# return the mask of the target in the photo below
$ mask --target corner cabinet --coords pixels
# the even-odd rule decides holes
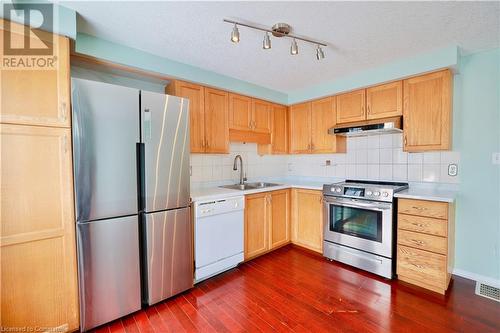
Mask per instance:
[[[403,108],[404,130],[404,150],[410,152],[416,152],[436,150],[449,150],[451,146],[452,98],[452,75],[450,69],[411,78],[403,81]]]
[[[229,153],[229,119],[228,106],[229,100],[228,93],[224,91],[204,87],[200,85],[190,83],[177,80],[168,85],[166,89],[166,93],[172,95],[189,99],[190,125],[190,141],[191,153]]]
[[[69,77],[69,40],[64,37],[43,33],[42,38],[53,38],[56,61],[54,69],[22,70],[2,69],[0,134],[1,154],[1,233],[0,242],[1,264],[1,306],[0,327],[14,327],[43,328],[48,331],[76,331],[79,326],[78,295],[72,165]],[[12,23],[9,28],[15,30],[13,39],[22,37],[23,26]],[[7,28],[4,20],[0,20],[2,24],[2,30]]]
[[[290,118],[289,124],[290,128],[290,153],[302,154],[305,153],[341,153],[346,151],[346,141],[345,137],[328,134],[328,129],[336,125],[336,115],[335,96],[322,99],[291,106],[289,114]]]
[[[245,245],[244,249],[245,255],[245,260],[251,259],[277,248],[290,242],[290,221],[289,217],[290,211],[290,190],[277,190],[277,191],[258,193],[245,196]]]
[[[322,191],[317,190],[293,189],[292,192],[292,242],[300,246],[307,248],[316,252],[322,253],[323,246],[323,198]]]

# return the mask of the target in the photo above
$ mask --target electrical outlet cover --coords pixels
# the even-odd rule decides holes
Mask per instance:
[[[451,176],[456,176],[458,172],[458,168],[457,164],[449,164],[448,167],[448,175]]]
[[[492,153],[492,164],[499,165],[500,165],[500,152],[494,152],[496,153]]]

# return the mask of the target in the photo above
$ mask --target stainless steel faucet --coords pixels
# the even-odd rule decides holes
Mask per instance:
[[[238,170],[237,166],[237,162],[239,159],[240,163],[240,179],[239,184],[242,185],[243,185],[246,178],[244,178],[244,172],[243,161],[241,155],[236,155],[234,159],[233,170]]]

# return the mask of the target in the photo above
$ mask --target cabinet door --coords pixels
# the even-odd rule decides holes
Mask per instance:
[[[389,117],[402,116],[402,105],[403,101],[402,90],[402,81],[399,81],[377,86],[366,89],[367,119],[376,119]]]
[[[365,89],[361,89],[353,92],[342,94],[336,96],[337,110],[337,124],[353,122],[358,121],[362,121],[366,119],[365,108]]]
[[[272,132],[272,154],[288,154],[288,110],[286,106],[278,105],[274,104],[272,110],[273,117]]]
[[[272,122],[271,117],[271,111],[272,107],[271,103],[266,102],[261,100],[252,99],[252,131],[260,133],[271,133],[271,126]]]
[[[210,88],[205,88],[205,125],[206,147],[205,151],[211,153],[229,153],[229,133],[228,110],[228,94],[227,92]]]
[[[319,100],[313,101],[311,109],[311,148],[314,153],[328,153],[345,152],[345,137],[328,134],[328,129],[329,129],[336,125],[336,118],[335,97],[330,97]]]
[[[68,38],[41,32],[41,39],[53,47],[53,54],[45,56],[29,56],[38,59],[45,59],[47,64],[53,64],[32,69],[20,67],[4,67],[1,72],[0,99],[1,108],[0,122],[5,123],[48,126],[65,127],[70,128],[69,47],[69,42]],[[23,26],[11,22],[10,27],[10,38],[12,47],[22,46],[24,41]],[[36,37],[30,37],[31,47],[45,47],[42,41]],[[8,29],[4,26],[0,31],[0,41],[5,37],[3,29]],[[1,21],[5,25],[7,21]]]
[[[295,189],[292,192],[292,242],[317,252],[322,252],[323,236],[323,216],[322,191],[311,190]]]
[[[245,259],[249,259],[264,253],[269,250],[268,229],[269,217],[270,213],[269,210],[270,204],[269,206],[270,196],[266,193],[258,193],[260,194],[247,195],[245,199]]]
[[[166,93],[189,99],[190,125],[190,141],[191,153],[203,153],[205,150],[205,128],[204,93],[204,87],[199,85],[189,83],[180,81],[176,81],[173,85],[173,89],[169,86]]]
[[[252,120],[252,99],[248,97],[236,94],[229,93],[229,128],[232,129],[239,130],[250,131],[252,126],[251,122]]]
[[[446,70],[404,80],[404,103],[403,107],[404,127],[404,150],[411,152],[435,150],[446,150],[450,149],[451,133],[450,134],[451,120],[451,72]]]
[[[2,170],[1,171],[1,243],[1,312],[0,327],[56,327],[71,331],[78,329],[78,297],[76,263],[75,232],[71,146],[71,130],[65,128],[0,124]]]
[[[311,146],[311,102],[299,104],[290,106],[289,115],[290,118],[289,123],[290,147],[290,153],[309,153]]]
[[[279,191],[274,191],[270,193],[271,205],[270,242],[270,249],[273,249],[282,245],[289,243],[290,239],[290,221],[289,217],[290,211],[290,190],[281,190]]]

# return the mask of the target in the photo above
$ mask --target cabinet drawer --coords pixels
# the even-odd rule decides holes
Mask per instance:
[[[398,244],[400,244],[436,253],[442,254],[446,254],[447,250],[447,238],[436,236],[428,235],[420,233],[409,231],[402,230],[398,230]]]
[[[446,220],[424,217],[402,214],[398,214],[398,229],[413,231],[438,236],[447,237],[447,231],[448,221]]]
[[[446,260],[446,256],[408,247],[402,245],[398,245],[397,250],[397,274],[408,278],[414,281],[422,281],[426,284],[442,288],[445,288],[447,273]]]
[[[398,213],[437,218],[444,219],[448,218],[448,203],[429,201],[420,200],[404,199],[399,199],[398,204]]]

